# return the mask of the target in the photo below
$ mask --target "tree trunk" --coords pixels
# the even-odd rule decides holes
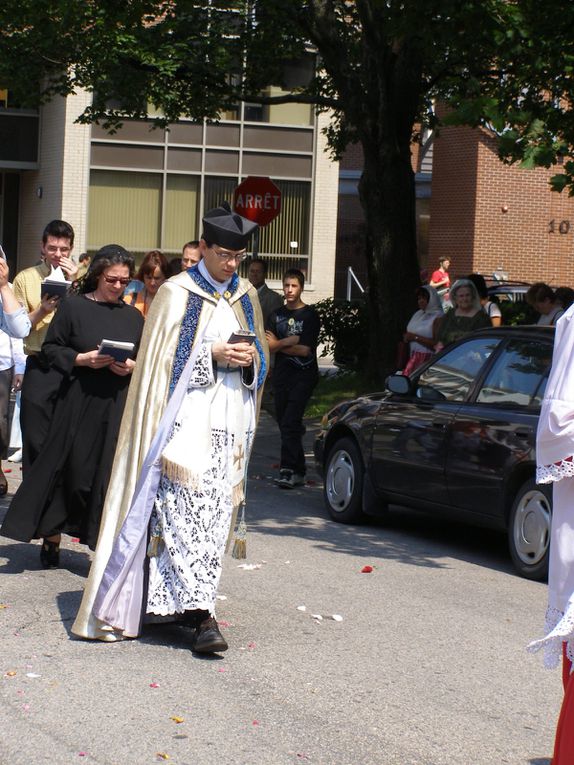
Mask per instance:
[[[415,289],[420,283],[420,272],[417,259],[416,240],[415,181],[410,159],[410,145],[400,151],[385,151],[383,147],[368,144],[363,139],[364,168],[359,185],[360,200],[364,211],[367,231],[367,264],[369,279],[368,302],[370,318],[370,348],[369,369],[371,376],[379,382],[396,369],[395,364],[397,345],[416,306]]]

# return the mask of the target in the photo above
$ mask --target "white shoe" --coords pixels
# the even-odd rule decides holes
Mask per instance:
[[[7,461],[14,463],[20,463],[22,460],[22,449],[19,449],[10,456]]]

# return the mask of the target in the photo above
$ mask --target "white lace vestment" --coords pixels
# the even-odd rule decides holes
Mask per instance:
[[[248,457],[255,425],[255,407],[252,391],[243,384],[240,371],[214,374],[211,350],[214,341],[226,341],[239,324],[227,300],[221,299],[208,327],[203,345],[196,362],[186,396],[177,416],[169,442],[180,443],[184,434],[182,450],[197,472],[193,481],[177,481],[163,471],[155,501],[150,526],[150,538],[157,546],[151,551],[146,612],[163,616],[195,609],[205,609],[214,615],[216,594],[222,568],[222,561],[233,515],[233,486]]]

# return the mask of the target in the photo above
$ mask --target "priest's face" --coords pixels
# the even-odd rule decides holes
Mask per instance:
[[[204,263],[211,277],[216,281],[222,283],[230,279],[233,274],[237,269],[241,261],[245,258],[246,250],[230,250],[219,246],[215,244],[208,247],[206,242],[202,239],[200,243]]]

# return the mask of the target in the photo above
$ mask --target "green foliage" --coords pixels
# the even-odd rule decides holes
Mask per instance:
[[[369,351],[368,339],[369,331],[368,310],[364,301],[348,301],[329,298],[315,303],[314,306],[318,312],[321,320],[321,329],[318,342],[323,345],[322,356],[333,356],[335,362],[343,366],[354,369],[360,368],[364,363]]]
[[[503,325],[522,325],[535,324],[538,319],[539,315],[526,301],[502,301],[498,304],[501,310]]]

